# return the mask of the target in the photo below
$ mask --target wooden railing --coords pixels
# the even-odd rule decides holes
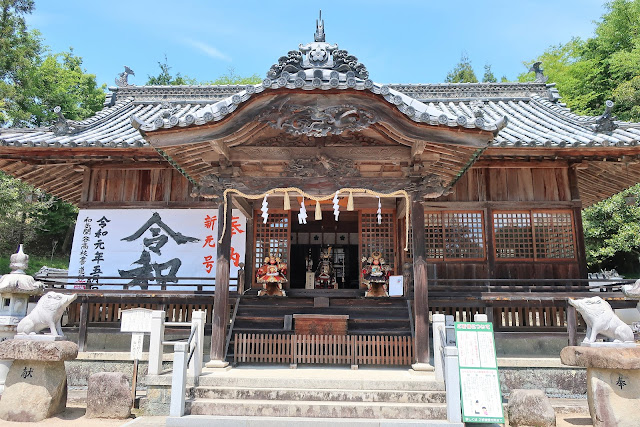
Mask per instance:
[[[408,366],[414,362],[413,339],[409,336],[379,336],[357,335],[303,335],[281,334],[236,334],[234,348],[234,363],[262,363],[317,364],[384,365],[391,365]]]

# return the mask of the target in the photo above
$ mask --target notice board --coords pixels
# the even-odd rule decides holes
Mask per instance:
[[[485,322],[455,322],[456,342],[459,354],[459,364],[462,410],[462,421],[466,423],[505,423],[504,419],[493,330],[493,324]]]

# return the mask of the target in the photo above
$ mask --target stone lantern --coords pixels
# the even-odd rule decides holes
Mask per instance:
[[[28,266],[28,261],[29,257],[23,251],[23,245],[21,244],[17,253],[10,256],[10,265],[11,273],[5,275],[0,278],[0,342],[14,337],[16,333],[17,324],[27,315],[28,300],[31,295],[38,295],[42,293],[43,289],[43,284],[25,273]],[[0,360],[0,394],[4,389],[4,385],[7,373],[11,365],[12,360]]]

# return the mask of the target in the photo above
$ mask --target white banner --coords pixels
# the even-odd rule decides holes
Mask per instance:
[[[78,215],[69,269],[69,276],[81,276],[87,279],[70,279],[69,287],[82,288],[96,282],[96,277],[117,277],[117,279],[103,279],[101,283],[128,285],[128,289],[161,289],[160,285],[165,285],[167,289],[193,290],[197,287],[170,286],[174,284],[214,284],[214,281],[202,281],[180,278],[193,277],[215,278],[215,267],[218,226],[221,221],[217,209],[111,209],[95,210],[80,210]],[[228,222],[232,235],[231,244],[230,277],[237,277],[240,262],[244,262],[246,249],[246,218],[237,210],[233,210]],[[101,287],[101,289],[122,289],[122,286]],[[206,286],[204,290],[212,290],[214,286]]]

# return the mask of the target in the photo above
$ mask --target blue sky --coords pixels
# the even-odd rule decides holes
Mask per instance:
[[[97,75],[97,82],[113,86],[115,78],[126,64],[137,73],[129,82],[139,85],[145,84],[148,75],[159,73],[157,63],[167,57],[173,73],[179,72],[199,80],[212,80],[233,68],[238,75],[265,75],[270,66],[289,50],[297,49],[298,44],[312,41],[318,10],[322,9],[328,43],[335,43],[357,57],[368,69],[372,80],[382,83],[440,83],[459,60],[463,51],[469,56],[480,79],[486,62],[491,64],[494,74],[512,79],[525,70],[522,62],[531,60],[550,46],[567,42],[573,36],[592,37],[595,25],[605,11],[603,0],[528,0],[422,1],[396,0],[392,2],[375,0],[300,2],[262,1],[148,0],[36,0],[36,12],[28,18],[29,27],[39,29],[53,53],[73,47],[75,54],[83,57],[86,70]]]

